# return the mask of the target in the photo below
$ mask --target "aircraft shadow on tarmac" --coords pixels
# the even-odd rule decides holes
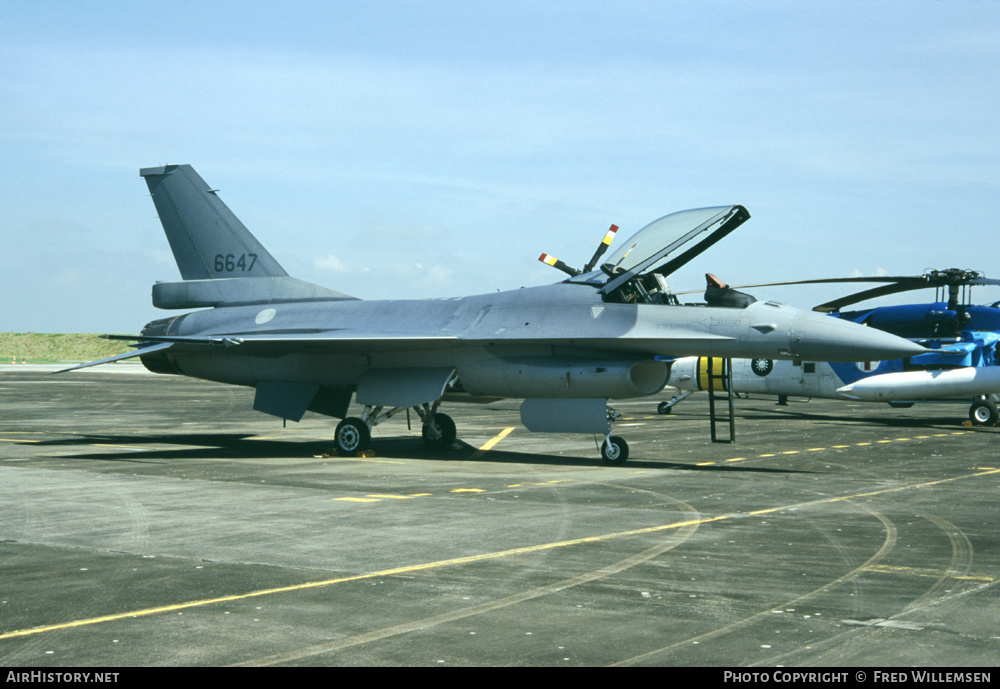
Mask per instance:
[[[36,442],[31,445],[37,448],[78,448],[89,445],[102,447],[101,451],[65,453],[60,458],[70,459],[150,463],[166,463],[172,460],[300,459],[304,461],[334,459],[349,461],[360,457],[339,457],[334,453],[332,441],[256,439],[252,433],[207,433],[203,434],[159,434],[135,435],[79,434],[72,437]],[[429,448],[409,437],[379,439],[371,459],[395,459],[472,462],[594,467],[605,466],[600,457],[538,454],[494,449],[478,457],[476,448],[460,440],[447,450]],[[631,469],[684,470],[696,471],[770,473],[809,473],[801,471],[777,468],[724,465],[700,465],[662,460],[634,458],[623,467]],[[165,445],[174,447],[137,447],[144,445]]]
[[[252,433],[204,433],[200,434],[156,434],[134,435],[78,434],[71,437],[32,443],[34,447],[61,447],[100,446],[108,450],[90,453],[82,452],[63,456],[76,458],[115,461],[141,461],[181,459],[205,459],[230,460],[242,458],[258,459],[300,457],[304,459],[330,452],[332,441],[291,441],[264,439],[257,440]],[[176,447],[138,447],[150,445],[164,445]]]
[[[942,430],[952,430],[963,427],[981,431],[991,430],[984,426],[969,426],[964,415],[965,407],[955,404],[952,412],[943,412],[938,408],[921,415],[919,408],[894,410],[875,406],[849,408],[842,405],[843,411],[829,411],[832,407],[827,404],[822,411],[804,410],[806,402],[791,402],[787,405],[760,406],[761,400],[750,400],[759,404],[752,406],[741,405],[737,399],[735,411],[738,433],[741,420],[749,422],[786,421],[795,419],[807,422],[838,423],[854,427]],[[676,409],[671,415],[672,420],[710,424],[708,409],[695,409],[692,404],[688,409]],[[656,418],[655,414],[646,418]]]
[[[852,426],[883,427],[905,429],[929,429],[952,430],[958,427],[963,427],[963,419],[960,415],[942,416],[938,415],[918,417],[914,416],[880,416],[859,414],[855,412],[842,414],[820,413],[801,411],[788,407],[777,407],[773,409],[748,409],[737,412],[738,416],[748,420],[795,419],[806,421],[842,423]],[[988,430],[984,427],[974,427],[978,430]]]

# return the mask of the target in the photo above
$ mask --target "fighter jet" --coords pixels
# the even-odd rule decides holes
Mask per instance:
[[[435,447],[450,447],[458,436],[453,419],[437,410],[443,401],[487,401],[522,397],[521,421],[531,431],[603,434],[602,458],[614,465],[627,459],[628,443],[610,432],[616,416],[607,401],[655,394],[666,385],[670,358],[694,355],[823,361],[851,361],[896,358],[923,352],[923,348],[893,335],[773,302],[740,301],[737,305],[681,305],[668,289],[665,278],[751,217],[740,204],[697,209],[667,215],[639,231],[600,265],[552,285],[450,299],[363,300],[292,278],[188,164],[141,169],[183,279],[153,285],[153,305],[161,309],[201,309],[148,323],[138,335],[108,335],[104,337],[134,341],[134,351],[74,367],[80,368],[137,356],[150,371],[187,376],[256,388],[253,409],[297,422],[309,411],[341,419],[334,434],[337,453],[347,456],[369,448],[372,428],[410,407],[421,417],[423,441]],[[359,416],[349,416],[352,397],[363,409]],[[587,268],[597,265],[602,249]]]

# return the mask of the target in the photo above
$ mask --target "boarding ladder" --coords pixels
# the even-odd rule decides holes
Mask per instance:
[[[728,358],[704,357],[702,366],[705,366],[704,375],[707,383],[706,387],[709,395],[711,437],[712,443],[735,443],[736,433],[735,429],[734,396],[732,389],[732,361]],[[728,437],[719,437],[716,425],[728,423]],[[727,414],[717,415],[716,408],[717,401],[726,403]]]

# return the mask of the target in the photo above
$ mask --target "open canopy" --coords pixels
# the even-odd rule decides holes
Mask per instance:
[[[662,217],[643,228],[616,249],[601,266],[600,270],[575,277],[571,281],[602,285],[601,292],[609,299],[615,301],[634,301],[626,297],[645,276],[668,276],[731,232],[751,216],[740,204],[682,211]]]

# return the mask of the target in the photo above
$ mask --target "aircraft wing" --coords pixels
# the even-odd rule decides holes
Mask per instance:
[[[676,329],[668,334],[639,332],[614,338],[540,335],[536,337],[510,334],[495,334],[488,337],[455,335],[431,336],[402,333],[361,333],[355,330],[342,333],[337,331],[271,334],[234,334],[199,336],[148,336],[104,335],[105,339],[139,342],[137,351],[76,367],[81,368],[171,348],[188,350],[210,346],[231,349],[233,354],[266,357],[277,357],[305,351],[329,351],[333,353],[362,353],[453,348],[502,344],[524,344],[564,346],[604,353],[655,355],[666,354],[670,339],[687,348],[734,340],[728,336]]]

